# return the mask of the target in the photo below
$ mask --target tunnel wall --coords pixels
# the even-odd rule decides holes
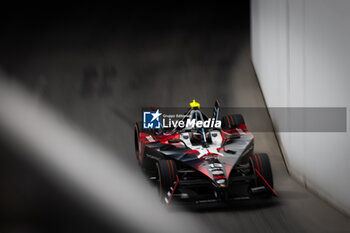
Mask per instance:
[[[350,1],[304,0],[251,0],[251,6],[252,60],[268,107],[350,107],[350,102],[350,26]],[[350,214],[350,152],[350,136],[347,125],[346,132],[281,132],[277,134],[290,174],[309,189],[329,202],[345,213]],[[278,129],[282,119],[272,113],[271,117],[275,128]],[[347,123],[350,115],[346,115]]]

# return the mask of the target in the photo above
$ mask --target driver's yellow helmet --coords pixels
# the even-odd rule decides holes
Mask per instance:
[[[193,109],[199,109],[200,108],[200,104],[193,99],[192,103],[191,101],[190,103],[190,107]]]

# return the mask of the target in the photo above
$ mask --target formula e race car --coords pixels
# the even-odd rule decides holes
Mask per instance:
[[[247,199],[262,196],[268,197],[277,195],[273,188],[273,179],[269,157],[264,153],[253,153],[254,139],[252,133],[248,132],[243,118],[241,114],[237,114],[222,116],[220,123],[219,116],[220,105],[216,99],[212,117],[208,117],[205,113],[201,111],[199,103],[193,101],[182,119],[184,123],[171,127],[147,128],[144,122],[136,122],[135,127],[135,145],[137,161],[147,175],[158,187],[162,202],[168,204],[172,201],[183,201],[193,203],[205,203],[225,201]],[[159,116],[159,109],[154,114],[153,120]],[[215,124],[206,123],[206,121],[215,121]]]

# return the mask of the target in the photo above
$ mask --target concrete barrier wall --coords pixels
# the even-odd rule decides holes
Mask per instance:
[[[268,107],[350,107],[350,1],[310,0],[251,0],[252,56],[254,66]],[[297,180],[342,211],[350,214],[350,137],[348,126],[345,132],[320,132],[316,133],[306,132],[301,133],[293,132],[281,132],[277,133],[289,171]],[[272,114],[272,120],[277,130],[280,122],[286,120]],[[303,125],[311,122],[302,122]]]

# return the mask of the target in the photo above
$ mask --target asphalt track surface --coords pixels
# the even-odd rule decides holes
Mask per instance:
[[[35,94],[37,98],[45,101],[57,109],[65,116],[107,147],[124,156],[123,158],[136,172],[140,171],[134,156],[133,139],[133,122],[140,119],[140,109],[145,106],[184,107],[194,98],[204,106],[211,107],[217,97],[225,107],[266,107],[251,60],[250,53],[249,27],[239,19],[229,27],[225,25],[221,27],[204,23],[190,12],[184,20],[184,15],[172,18],[172,27],[166,24],[154,26],[152,22],[139,25],[135,22],[120,24],[111,23],[108,17],[99,20],[95,18],[69,21],[69,23],[53,23],[47,29],[36,34],[31,31],[30,35],[16,38],[5,36],[0,59],[0,64],[4,72],[12,76]],[[255,151],[268,153],[271,160],[276,190],[280,198],[267,201],[247,201],[215,206],[190,207],[185,209],[175,208],[169,210],[194,217],[198,223],[215,232],[350,232],[350,219],[323,201],[296,182],[288,174],[272,128],[271,132],[255,133]],[[269,124],[269,122],[254,122],[254,124]],[[189,19],[199,23],[188,23]]]

